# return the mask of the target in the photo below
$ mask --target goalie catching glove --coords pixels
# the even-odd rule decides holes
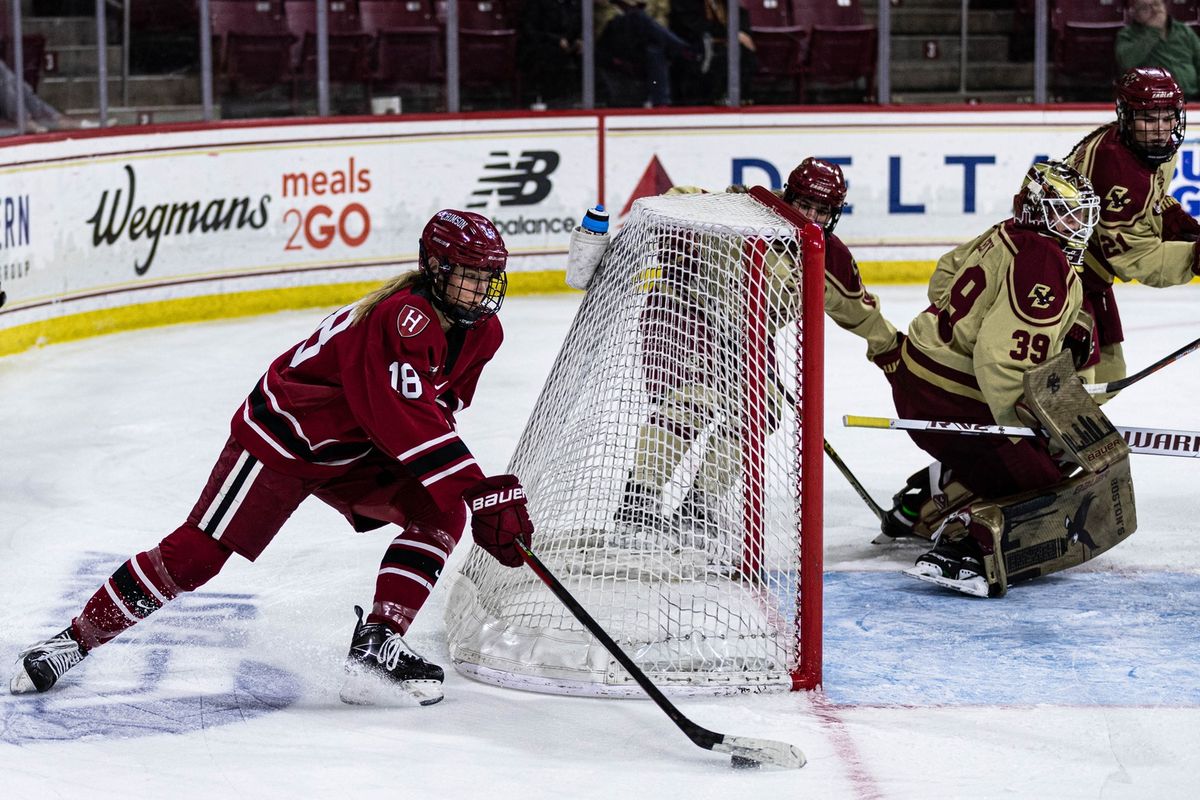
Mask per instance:
[[[519,567],[524,563],[516,544],[518,540],[529,546],[534,528],[526,508],[527,502],[524,489],[514,474],[488,477],[462,495],[472,514],[471,524],[473,536],[476,543],[506,567]]]

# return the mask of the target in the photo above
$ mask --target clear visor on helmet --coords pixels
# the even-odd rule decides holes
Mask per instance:
[[[1067,245],[1069,257],[1077,253],[1080,260],[1093,230],[1099,219],[1099,198],[1094,194],[1088,193],[1072,199],[1060,198],[1047,198],[1042,201],[1042,206],[1045,225],[1048,231],[1062,239]]]

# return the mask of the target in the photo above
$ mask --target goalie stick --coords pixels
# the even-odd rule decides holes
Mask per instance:
[[[881,523],[887,514],[883,509],[871,496],[849,469],[827,440],[823,440],[824,451],[860,497]]]
[[[911,430],[978,435],[1000,435],[1014,437],[1032,437],[1040,435],[1032,429],[1027,427],[892,418],[852,415],[844,415],[843,426],[903,430]],[[1200,431],[1190,431],[1116,426],[1116,430],[1120,433],[1133,453],[1148,455],[1200,458]]]
[[[799,748],[780,741],[726,735],[706,729],[687,718],[650,680],[645,674],[546,567],[532,550],[518,539],[516,545],[527,564],[552,592],[623,667],[646,693],[693,743],[702,748],[730,754],[734,766],[752,766],[763,763],[789,768],[799,768],[805,766],[806,758]]]
[[[1101,384],[1084,384],[1085,389],[1090,395],[1104,394],[1121,390],[1139,381],[1200,348],[1200,338],[1197,339],[1130,376],[1120,379]]]

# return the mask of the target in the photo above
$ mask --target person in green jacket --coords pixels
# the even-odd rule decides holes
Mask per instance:
[[[1133,21],[1118,33],[1116,44],[1116,57],[1120,70],[1124,72],[1136,67],[1160,67],[1170,72],[1188,97],[1195,97],[1200,89],[1200,36],[1186,25],[1172,18],[1167,12],[1164,0],[1132,0],[1131,7]]]

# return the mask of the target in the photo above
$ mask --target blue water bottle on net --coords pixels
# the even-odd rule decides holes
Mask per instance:
[[[571,234],[566,273],[566,281],[569,286],[583,290],[587,289],[609,246],[609,213],[602,204],[597,204],[587,210],[580,223]]]
[[[609,215],[603,204],[598,204],[587,210],[580,224],[580,229],[588,233],[598,235],[607,234],[609,226]]]

